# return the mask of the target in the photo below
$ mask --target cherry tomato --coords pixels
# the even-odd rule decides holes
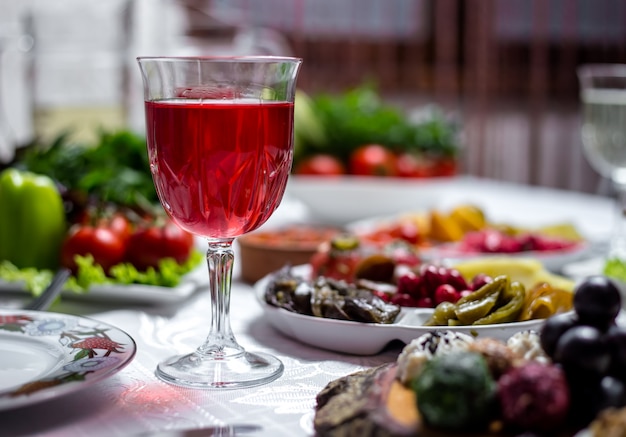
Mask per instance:
[[[154,224],[147,226],[139,226],[131,235],[129,239],[126,254],[126,260],[134,265],[138,270],[143,271],[151,267],[157,269],[160,261],[166,258],[172,258],[180,264],[184,263],[190,257],[194,243],[193,235],[185,231],[179,227],[172,221],[167,221],[164,225]]]
[[[108,228],[121,238],[123,241],[127,241],[130,236],[132,232],[132,227],[131,223],[126,216],[121,213],[116,213],[109,217],[103,217],[98,220],[98,226]]]
[[[443,177],[456,175],[458,171],[457,165],[457,161],[453,158],[440,158],[435,160],[432,171],[434,176]]]
[[[116,264],[123,262],[126,249],[124,240],[111,229],[101,226],[77,225],[69,234],[63,243],[61,250],[61,264],[70,269],[73,273],[77,273],[77,266],[74,257],[77,255],[85,256],[89,254],[93,256],[95,263],[100,265],[106,273]]]
[[[447,302],[456,303],[460,297],[460,293],[450,284],[440,284],[436,289],[433,296],[434,304],[437,305],[443,302]]]
[[[351,154],[349,158],[349,173],[354,175],[375,176],[396,176],[396,156],[392,151],[379,144],[368,144],[355,149]]]
[[[414,154],[406,152],[398,154],[396,162],[396,169],[397,175],[401,177],[416,178],[429,177],[433,176],[434,169],[432,163],[426,160],[420,158]]]
[[[317,154],[304,159],[294,168],[294,174],[305,175],[336,176],[345,174],[346,170],[344,164],[336,157],[326,154]]]
[[[421,241],[423,236],[417,224],[412,222],[404,221],[394,226],[389,230],[389,234],[395,239],[400,239],[414,245],[416,245]]]
[[[344,280],[350,282],[354,282],[356,269],[362,258],[358,250],[339,250],[331,248],[329,244],[323,244],[316,253],[311,256],[310,263],[313,277],[322,276],[339,280]]]

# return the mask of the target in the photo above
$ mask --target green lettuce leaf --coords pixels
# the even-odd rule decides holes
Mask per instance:
[[[175,287],[180,284],[184,276],[203,262],[204,256],[198,251],[193,251],[188,260],[182,264],[178,264],[174,259],[168,258],[161,260],[158,269],[150,268],[145,271],[139,271],[131,263],[122,263],[113,267],[107,276],[100,265],[95,264],[92,255],[75,257],[78,267],[77,273],[68,279],[65,289],[78,293],[87,293],[90,287],[94,285],[125,285],[136,284],[165,287]],[[52,279],[54,272],[50,270],[40,270],[32,268],[20,269],[8,261],[0,261],[0,279],[9,282],[20,282],[34,295],[39,295]]]

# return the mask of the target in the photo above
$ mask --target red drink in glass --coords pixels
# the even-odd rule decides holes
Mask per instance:
[[[147,138],[152,173],[158,194],[168,214],[183,228],[195,234],[211,238],[232,238],[256,229],[268,219],[281,201],[292,162],[293,102],[257,102],[214,100],[173,100],[146,102]]]
[[[179,226],[208,240],[206,253],[211,301],[210,329],[206,340],[192,352],[179,353],[160,362],[155,373],[161,380],[185,387],[219,389],[244,388],[268,383],[280,377],[284,370],[284,364],[271,353],[246,351],[237,341],[230,326],[230,303],[231,283],[235,254],[232,246],[235,238],[259,227],[270,217],[282,199],[291,167],[293,148],[294,106],[297,74],[302,60],[298,58],[269,56],[225,57],[139,57],[138,62],[143,78],[148,153],[153,180],[162,206]]]

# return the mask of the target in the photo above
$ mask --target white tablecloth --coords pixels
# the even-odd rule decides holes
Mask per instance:
[[[156,363],[167,356],[188,351],[199,345],[209,330],[210,304],[207,293],[199,292],[186,301],[174,306],[140,306],[116,308],[115,303],[103,304],[65,300],[50,310],[88,316],[111,324],[129,333],[137,342],[137,356],[127,367],[109,379],[86,387],[79,392],[22,408],[0,412],[0,436],[36,435],[49,436],[121,436],[218,424],[252,423],[260,425],[263,430],[248,435],[259,436],[313,436],[312,421],[317,393],[330,381],[356,371],[395,360],[403,345],[392,345],[378,355],[365,357],[346,355],[314,348],[297,342],[276,331],[263,316],[262,309],[254,297],[252,287],[234,279],[231,306],[231,324],[238,341],[248,350],[260,350],[276,354],[285,364],[285,374],[275,382],[255,388],[223,391],[184,389],[161,382],[154,374]],[[467,178],[461,178],[448,186],[438,205],[443,208],[465,202],[474,202],[483,207],[491,220],[531,225],[571,220],[588,238],[605,241],[609,233],[613,215],[612,203],[609,198]],[[307,210],[287,197],[272,220],[273,224],[306,219]]]

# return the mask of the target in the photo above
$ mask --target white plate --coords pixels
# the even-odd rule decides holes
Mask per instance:
[[[175,287],[150,286],[138,284],[122,285],[108,284],[91,286],[87,292],[81,293],[69,291],[63,291],[62,296],[74,299],[92,301],[107,301],[123,303],[153,303],[162,304],[179,302],[189,297],[201,287],[207,285],[209,279],[205,263],[201,263],[196,268],[184,276],[179,284]],[[0,293],[27,292],[22,282],[8,282],[0,280]]]
[[[384,177],[350,176],[330,177],[291,175],[286,190],[286,194],[304,203],[308,208],[312,218],[322,223],[337,225],[342,225],[367,217],[379,216],[396,214],[407,210],[416,211],[423,211],[432,208],[440,198],[441,190],[454,180],[454,178],[437,178],[411,179]]]
[[[10,409],[39,402],[74,392],[113,375],[130,363],[136,352],[136,344],[128,334],[108,324],[91,319],[63,314],[46,312],[11,310],[0,310],[0,393],[0,410]]]
[[[535,259],[543,264],[547,270],[555,272],[560,272],[565,265],[583,259],[590,251],[591,245],[585,241],[573,246],[565,249],[552,251],[529,251],[513,253],[488,253],[476,252],[470,253],[457,251],[454,244],[443,245],[420,251],[420,255],[424,260],[436,262],[439,261],[445,261],[448,263],[454,263],[479,258],[502,257],[502,256]]]
[[[420,256],[424,261],[441,262],[448,264],[465,261],[470,259],[500,257],[504,256],[511,257],[536,259],[541,262],[546,269],[555,272],[559,272],[568,264],[582,259],[592,253],[593,244],[587,241],[581,241],[580,243],[562,250],[548,251],[529,251],[513,253],[492,253],[474,252],[470,253],[457,250],[458,243],[448,243],[426,249],[419,249]],[[403,212],[405,213],[388,216],[374,217],[355,221],[346,225],[346,229],[358,235],[371,232],[381,227],[395,223],[420,211]]]
[[[330,319],[304,315],[288,311],[268,304],[264,298],[265,291],[271,279],[271,274],[255,283],[255,293],[264,311],[266,318],[275,328],[288,336],[307,344],[324,349],[356,355],[372,355],[382,351],[391,341],[398,340],[406,344],[425,333],[442,329],[465,333],[477,337],[488,337],[506,340],[515,333],[525,330],[539,330],[545,320],[532,320],[523,322],[496,324],[485,326],[471,326],[443,327],[423,326],[424,322],[429,318],[433,310],[425,309],[403,308],[401,313],[393,324],[374,324]],[[310,276],[310,265],[296,266],[292,273],[305,278]]]

